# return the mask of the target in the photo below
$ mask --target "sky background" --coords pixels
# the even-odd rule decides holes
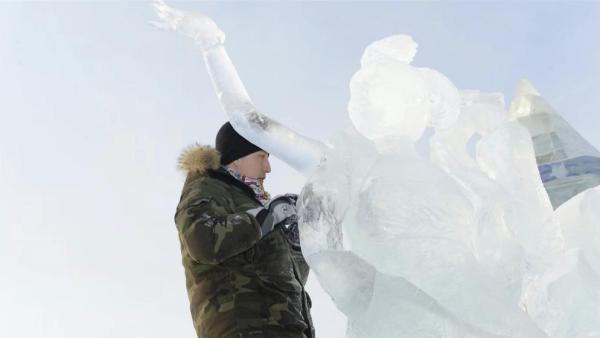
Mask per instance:
[[[14,338],[195,337],[189,312],[177,235],[173,218],[184,176],[176,170],[176,160],[183,147],[194,142],[212,144],[217,130],[225,120],[205,69],[199,48],[184,36],[158,30],[148,23],[156,18],[147,2],[12,2],[0,1],[0,268],[0,336]],[[600,89],[600,2],[372,2],[335,2],[168,2],[175,7],[203,12],[212,17],[227,35],[226,47],[256,105],[262,112],[308,136],[325,141],[334,132],[350,124],[346,108],[349,97],[348,83],[367,44],[393,34],[411,34],[420,46],[414,65],[431,67],[447,75],[459,88],[504,92],[508,104],[518,80],[527,77],[570,124],[595,146],[600,147]],[[313,314],[318,337],[343,337],[345,321],[312,277],[308,287],[313,297]],[[272,159],[273,169],[265,184],[272,194],[300,191],[304,178],[276,159]]]

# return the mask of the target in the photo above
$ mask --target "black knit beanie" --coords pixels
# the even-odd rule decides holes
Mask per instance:
[[[226,122],[220,129],[217,134],[215,142],[216,149],[221,153],[221,165],[226,165],[249,154],[262,150],[262,149],[253,144],[237,133],[231,125],[230,122]]]

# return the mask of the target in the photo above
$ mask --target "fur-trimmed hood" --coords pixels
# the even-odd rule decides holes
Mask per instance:
[[[178,159],[178,168],[188,173],[193,172],[200,174],[204,174],[209,169],[215,170],[219,168],[220,164],[221,154],[214,148],[212,146],[196,144],[192,144],[182,151],[182,152]]]

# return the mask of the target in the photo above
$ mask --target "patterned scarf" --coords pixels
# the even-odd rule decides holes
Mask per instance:
[[[257,199],[264,205],[268,203],[271,198],[270,194],[263,187],[258,179],[248,177],[242,175],[238,172],[231,168],[227,166],[222,166],[226,171],[235,178],[248,186],[253,190],[255,194]]]

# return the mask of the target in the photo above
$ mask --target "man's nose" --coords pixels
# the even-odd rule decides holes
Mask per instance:
[[[266,173],[270,173],[271,172],[271,168],[270,163],[268,159],[266,159],[265,167],[264,169]]]

